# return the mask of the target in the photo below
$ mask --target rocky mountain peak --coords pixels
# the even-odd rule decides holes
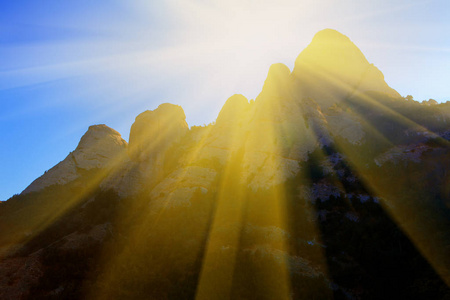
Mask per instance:
[[[81,172],[96,169],[100,169],[112,167],[121,157],[125,152],[127,143],[117,131],[103,124],[90,126],[88,130],[82,137],[76,149],[72,152],[62,161],[31,183],[22,193],[27,193],[41,190],[48,186],[56,184],[65,184],[74,180],[82,176]]]
[[[291,81],[292,81],[290,77],[291,72],[289,68],[285,65],[281,63],[271,64],[268,73],[261,92],[257,97],[256,101],[260,102],[264,102],[264,99],[275,99],[288,97],[290,93]]]
[[[137,161],[143,161],[148,160],[152,153],[159,153],[175,141],[178,141],[189,129],[184,111],[181,106],[168,103],[165,103],[158,106],[158,108],[152,111],[148,110],[138,115],[130,130],[129,147],[129,154],[131,159]]]
[[[303,50],[297,58],[295,63],[294,74],[297,75],[302,72],[318,72],[337,73],[341,76],[347,77],[356,71],[356,74],[351,76],[356,78],[362,75],[366,68],[370,65],[364,55],[354,43],[346,36],[335,30],[330,29],[326,29],[317,33],[312,40],[308,47]]]
[[[266,93],[279,93],[282,88],[286,86],[289,76],[291,72],[289,68],[285,65],[281,63],[271,65],[269,69],[268,74],[263,87],[262,91]]]
[[[330,29],[326,29],[317,33],[312,40],[308,47],[304,49],[296,59],[293,74],[297,81],[297,96],[303,98],[310,97],[316,99],[321,107],[326,107],[356,94],[371,91],[381,92],[393,97],[400,97],[398,93],[387,85],[381,72],[372,64],[370,64],[364,55],[356,45],[346,36],[335,30]]]
[[[87,298],[112,299],[211,299],[218,295],[228,298],[263,299],[450,299],[450,259],[448,252],[450,225],[450,195],[447,187],[450,180],[450,104],[420,103],[402,98],[386,84],[382,73],[370,63],[348,37],[328,28],[317,33],[309,46],[298,56],[293,73],[283,64],[271,65],[260,95],[252,102],[237,93],[227,100],[214,123],[189,129],[183,109],[177,105],[166,103],[138,115],[131,128],[129,146],[114,129],[102,125],[91,126],[74,150],[65,159],[32,183],[24,192],[0,205],[0,299],[83,299]]]
[[[82,137],[78,145],[79,147],[86,143],[89,139],[93,138],[95,139],[99,139],[110,136],[121,137],[120,133],[104,124],[99,124],[97,125],[93,125],[89,126],[87,131],[86,132]]]
[[[235,94],[228,99],[222,108],[217,118],[216,123],[218,126],[229,125],[227,126],[233,125],[229,123],[232,123],[241,120],[246,111],[249,109],[250,105],[246,97],[240,94]]]
[[[107,161],[118,153],[125,149],[127,145],[126,141],[122,139],[121,134],[109,127],[103,124],[99,125],[94,125],[89,127],[88,131],[84,134],[75,150],[72,154],[76,162],[78,167],[87,170],[94,168],[103,167]]]

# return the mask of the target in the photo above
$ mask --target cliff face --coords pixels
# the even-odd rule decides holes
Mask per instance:
[[[103,137],[94,137],[94,126],[90,129],[82,139],[78,148],[64,160],[30,185],[24,192],[37,191],[53,184],[63,184],[78,178],[77,169],[105,168],[108,160],[112,160],[117,153],[127,147],[127,153],[119,164],[120,171],[113,172],[102,184],[103,189],[113,188],[123,196],[135,194],[145,188],[150,191],[156,184],[170,178],[170,171],[178,172],[190,165],[198,165],[202,161],[214,161],[223,166],[239,151],[242,155],[242,167],[239,177],[255,190],[287,181],[299,172],[299,163],[306,160],[314,150],[336,143],[335,139],[343,140],[355,146],[364,144],[366,135],[373,132],[373,127],[357,109],[372,106],[377,107],[371,114],[390,109],[373,97],[373,93],[394,103],[405,102],[398,93],[387,85],[382,74],[374,65],[369,63],[360,50],[345,36],[335,30],[327,29],[316,34],[311,43],[297,58],[293,72],[283,64],[275,64],[271,66],[260,94],[252,104],[242,95],[234,95],[228,99],[219,114],[215,124],[196,133],[190,132],[183,109],[179,106],[166,103],[160,105],[157,109],[140,114],[131,128],[128,148],[116,131],[102,142],[92,141]],[[177,159],[175,171],[165,169],[166,156],[171,147],[181,147],[192,149],[184,152]],[[422,134],[438,137],[410,119],[401,135],[409,137]],[[389,119],[403,125],[406,116],[393,112]],[[442,123],[446,125],[450,116],[443,106],[441,115]]]
[[[179,142],[186,134],[189,129],[185,120],[186,118],[183,109],[179,106],[167,103],[159,105],[154,111],[146,111],[137,116],[130,130],[130,140],[127,160],[101,183],[103,189],[113,189],[122,196],[127,196],[134,195],[140,192],[144,189],[149,190],[167,174],[164,168],[165,159],[168,149]]]
[[[334,30],[326,29],[316,34],[308,47],[302,51],[296,60],[294,70],[292,74],[296,82],[295,86],[296,94],[300,97],[313,97],[319,100],[322,107],[344,100],[352,95],[369,91],[375,91],[384,93],[392,97],[401,97],[398,93],[387,85],[382,74],[374,65],[369,63],[361,51],[351,42],[349,38]]]
[[[189,129],[185,120],[186,118],[183,109],[179,106],[166,103],[161,105],[153,111],[146,111],[137,116],[135,121],[131,128],[130,135],[130,142],[128,151],[131,159],[136,162],[143,162],[154,165],[154,167],[161,167],[163,158],[161,157],[167,149],[174,143],[178,142],[186,133]]]
[[[272,64],[258,98],[249,102],[243,95],[234,95],[226,101],[214,124],[189,129],[183,109],[179,106],[167,103],[138,115],[131,128],[128,146],[117,132],[103,125],[91,126],[73,153],[31,184],[22,194],[0,205],[0,231],[5,232],[0,239],[0,274],[12,274],[9,281],[0,281],[0,297],[112,298],[211,298],[222,294],[224,299],[340,298],[356,299],[417,298],[429,299],[449,296],[450,262],[446,250],[448,245],[450,194],[449,104],[422,104],[404,99],[384,81],[383,75],[346,36],[328,29],[316,34],[311,43],[298,57],[292,72],[283,64]],[[35,269],[32,274],[23,271],[29,264]]]
[[[82,176],[83,172],[95,169],[106,169],[116,167],[124,155],[127,146],[127,142],[123,140],[118,132],[104,125],[94,125],[89,127],[88,131],[82,137],[76,149],[72,152],[62,161],[56,165],[30,184],[22,193],[23,194],[41,190],[49,186],[57,184],[62,185],[70,182]]]

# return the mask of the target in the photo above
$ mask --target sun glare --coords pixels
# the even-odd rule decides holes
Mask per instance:
[[[76,90],[76,95],[101,94],[107,90],[118,103],[109,107],[107,99],[91,105],[106,108],[97,117],[123,113],[122,126],[132,122],[124,111],[148,106],[146,95],[172,97],[156,108],[142,112],[133,121],[128,144],[118,134],[114,141],[120,149],[111,156],[98,155],[109,162],[86,168],[80,167],[80,161],[95,161],[88,153],[102,146],[100,137],[85,149],[81,142],[74,152],[32,184],[37,185],[48,176],[53,183],[24,197],[37,212],[27,208],[6,217],[8,222],[21,214],[29,219],[14,229],[22,234],[8,236],[0,254],[0,259],[8,259],[18,245],[50,265],[52,254],[63,262],[80,254],[57,255],[50,251],[57,246],[67,252],[77,248],[70,243],[78,236],[86,237],[83,242],[98,242],[98,254],[96,266],[88,280],[81,281],[79,294],[88,299],[132,298],[138,295],[150,295],[156,299],[176,299],[190,296],[196,299],[328,299],[338,295],[359,295],[366,279],[397,270],[368,271],[373,262],[366,263],[363,259],[377,253],[367,246],[373,241],[394,241],[379,252],[389,258],[409,254],[417,249],[444,283],[450,286],[448,243],[442,204],[448,188],[430,191],[434,178],[445,181],[449,176],[430,155],[434,151],[443,157],[450,147],[442,132],[430,129],[422,117],[413,115],[419,105],[403,97],[387,84],[381,71],[371,63],[349,38],[332,29],[320,30],[308,46],[310,32],[327,27],[329,23],[346,26],[345,10],[332,12],[332,1],[283,0],[274,5],[272,1],[230,1],[172,0],[157,4],[141,0],[121,4],[141,24],[151,24],[153,18],[167,18],[166,37],[136,26],[130,36],[122,36],[126,30],[98,41],[90,40],[79,50],[85,54],[67,61],[62,58],[52,63],[1,72],[0,78],[23,77],[29,86],[66,77],[75,78],[90,87],[87,91]],[[72,235],[59,236],[59,226],[68,228],[83,218],[101,219],[107,242],[101,244],[100,234],[89,236],[97,226],[72,229]],[[339,272],[344,265],[349,270],[362,270],[352,289],[343,287],[348,279]],[[425,109],[435,118],[429,123],[438,128],[446,117],[430,104]],[[364,19],[389,13],[384,2],[380,10],[360,16],[351,9],[351,19]],[[431,175],[422,176],[419,158],[427,155]],[[400,237],[403,233],[412,244],[410,252],[403,252]],[[56,241],[40,251],[32,248],[51,237]],[[63,170],[68,164],[75,170],[65,177],[53,172]],[[308,19],[310,23],[299,29],[297,19]],[[73,45],[61,42],[57,49],[73,49]],[[406,9],[410,4],[392,7],[391,11]],[[347,253],[336,246],[340,242],[349,249]],[[47,201],[40,195],[49,195],[54,202]],[[336,284],[336,273],[344,279]],[[190,125],[189,115],[195,115]],[[409,163],[401,155],[408,155]]]

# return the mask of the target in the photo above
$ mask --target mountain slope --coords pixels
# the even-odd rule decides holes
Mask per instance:
[[[311,43],[298,57],[292,72],[283,64],[272,64],[259,97],[249,102],[243,95],[234,95],[226,101],[214,124],[188,129],[182,107],[165,103],[138,116],[131,128],[129,145],[113,130],[103,125],[90,127],[75,151],[33,183],[21,194],[0,205],[0,278],[0,298],[47,298],[254,299],[443,299],[450,296],[450,259],[447,252],[450,242],[450,143],[450,103],[429,105],[407,100],[387,85],[382,74],[347,37],[328,28],[316,34]]]

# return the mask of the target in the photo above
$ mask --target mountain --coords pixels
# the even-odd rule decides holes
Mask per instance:
[[[369,91],[375,91],[383,93],[396,98],[401,97],[396,91],[388,86],[384,80],[384,76],[374,65],[369,63],[361,51],[351,42],[349,38],[334,30],[327,29],[317,33],[308,47],[302,51],[296,60],[293,75],[298,81],[298,86],[297,97],[303,98],[308,97],[314,97],[323,106],[343,101],[347,98]]]
[[[113,161],[126,152],[127,142],[123,140],[118,132],[104,125],[95,125],[90,127],[81,139],[76,149],[72,152],[62,161],[56,165],[43,175],[31,183],[22,193],[23,194],[41,190],[49,186],[57,184],[62,185],[72,181],[82,176],[84,171],[95,169],[106,169],[112,167]]]
[[[104,125],[92,125],[71,154],[32,183],[23,192],[0,204],[0,298],[8,299],[277,299],[447,299],[450,295],[450,142],[450,103],[419,102],[401,96],[385,82],[383,75],[345,35],[327,28],[316,34],[311,43],[296,59],[293,72],[283,64],[272,64],[259,96],[250,102],[242,95],[233,95],[225,103],[214,124],[188,127],[184,111],[180,106],[167,103],[138,115],[130,130],[128,145],[116,131]]]

